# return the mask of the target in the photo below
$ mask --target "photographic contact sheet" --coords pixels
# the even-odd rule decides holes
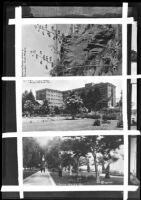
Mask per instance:
[[[136,90],[140,84],[140,76],[137,72],[139,67],[137,61],[138,54],[137,39],[137,23],[133,17],[127,17],[132,14],[132,10],[128,3],[123,3],[122,7],[112,7],[110,16],[108,7],[100,7],[93,17],[88,11],[93,14],[95,7],[77,7],[73,14],[72,9],[66,14],[68,7],[50,7],[50,12],[46,15],[47,6],[32,7],[28,6],[15,7],[15,19],[9,19],[8,23],[8,27],[15,25],[15,76],[8,77],[4,75],[3,80],[10,92],[9,85],[12,84],[11,91],[15,91],[16,101],[8,97],[9,93],[5,96],[6,104],[16,105],[16,113],[12,110],[15,106],[9,107],[7,112],[3,111],[5,114],[5,119],[8,119],[3,128],[3,140],[9,141],[16,138],[17,144],[11,153],[14,157],[17,149],[17,165],[16,169],[18,176],[18,184],[3,184],[2,191],[5,199],[6,191],[19,192],[19,198],[36,197],[42,198],[42,196],[59,198],[59,191],[64,198],[79,193],[84,194],[89,197],[102,198],[118,198],[122,199],[139,198],[139,187],[140,183],[139,164],[139,157],[138,155],[140,148],[139,140],[140,136],[139,122],[140,112],[138,111],[138,104],[139,90]],[[15,123],[12,118],[16,115],[16,129],[12,128],[7,128]],[[8,151],[4,151],[4,156],[9,156]],[[56,18],[52,18],[56,9]],[[3,168],[7,168],[5,159]],[[6,118],[10,111],[10,119]],[[101,13],[102,9],[105,15]],[[116,12],[115,16],[112,12]],[[12,88],[13,84],[16,88]]]

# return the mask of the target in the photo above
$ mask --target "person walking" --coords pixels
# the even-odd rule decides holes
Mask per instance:
[[[42,174],[42,170],[45,174],[45,168],[46,164],[45,161],[42,161],[41,163],[41,167],[40,170]]]
[[[62,177],[62,167],[63,166],[59,165],[58,170],[58,176],[61,177]]]

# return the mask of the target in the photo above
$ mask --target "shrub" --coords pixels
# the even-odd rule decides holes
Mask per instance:
[[[95,120],[93,126],[100,126],[100,120],[96,119],[98,120]]]
[[[117,119],[117,115],[115,114],[110,114],[106,115],[103,115],[102,118],[104,120],[116,120]]]
[[[86,114],[85,116],[86,118],[95,119],[100,119],[102,117],[98,114]]]
[[[58,172],[58,169],[56,168],[50,168],[49,170],[52,172]]]
[[[107,120],[102,120],[102,124],[110,124],[111,122],[106,119]]]

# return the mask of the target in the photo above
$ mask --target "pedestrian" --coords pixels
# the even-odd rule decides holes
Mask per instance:
[[[58,176],[61,177],[62,177],[62,168],[63,167],[59,166],[58,171]]]

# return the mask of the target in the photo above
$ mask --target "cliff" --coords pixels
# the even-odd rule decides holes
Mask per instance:
[[[60,62],[55,66],[53,72],[52,70],[52,75],[62,76],[72,76],[79,75],[83,76],[106,75],[120,75],[122,70],[121,67],[121,59],[122,55],[121,51],[122,47],[121,42],[121,25],[91,25],[76,25],[74,31],[69,35],[64,37],[62,43],[60,51]]]

